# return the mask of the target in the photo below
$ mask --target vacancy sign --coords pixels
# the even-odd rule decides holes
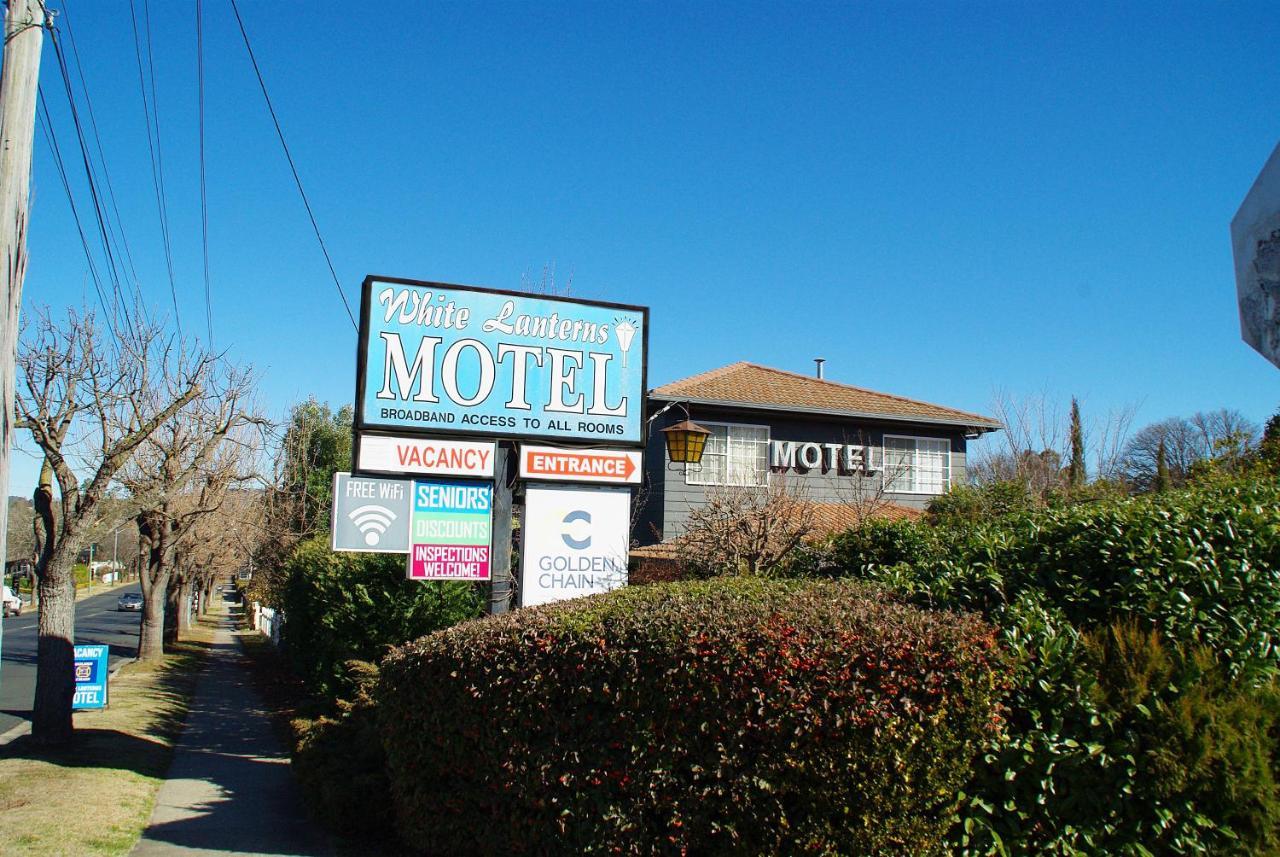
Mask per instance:
[[[630,521],[630,489],[529,484],[527,488],[521,552],[522,571],[521,606],[531,606],[604,592],[626,585]]]
[[[361,471],[483,478],[493,478],[496,443],[362,434],[359,439],[357,469]]]
[[[105,645],[73,646],[74,682],[73,709],[96,709],[105,708],[108,702],[108,667],[109,647]]]
[[[639,484],[641,479],[642,452],[635,450],[607,449],[567,449],[550,447],[523,445],[521,449],[519,472],[521,478],[532,480],[583,482],[622,484]]]
[[[490,580],[493,485],[479,482],[449,482],[430,480],[416,480],[413,492],[408,577],[412,580]]]

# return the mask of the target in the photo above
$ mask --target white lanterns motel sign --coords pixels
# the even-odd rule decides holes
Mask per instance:
[[[799,467],[809,470],[834,470],[847,473],[873,473],[878,469],[869,463],[866,446],[853,444],[783,441],[775,440],[770,443],[770,467],[774,469],[793,469]]]

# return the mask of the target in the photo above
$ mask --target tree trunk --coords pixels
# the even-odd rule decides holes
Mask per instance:
[[[190,608],[194,585],[185,577],[176,588],[178,592],[178,606],[177,610],[178,624],[178,638],[181,639],[189,634],[191,627],[191,612]]]
[[[165,618],[165,603],[164,592],[167,587],[167,573],[162,573],[163,579],[152,582],[145,570],[142,576],[144,590],[151,588],[151,594],[144,593],[143,613],[140,631],[138,658],[140,662],[155,662],[161,660],[164,654],[164,642],[163,633]]]
[[[166,604],[163,631],[163,640],[166,648],[171,648],[178,639],[179,618],[181,611],[179,595],[181,584],[179,577],[170,574],[165,595]]]
[[[142,619],[139,634],[138,660],[144,662],[155,662],[161,660],[164,654],[164,629],[166,613],[166,601],[170,573],[165,558],[165,523],[162,516],[157,517],[144,513],[137,518],[144,553],[140,558],[140,581],[144,599]]]
[[[74,640],[75,608],[73,565],[74,555],[56,549],[45,563],[39,577],[40,599],[38,617],[37,677],[32,715],[32,734],[39,743],[60,744],[69,741],[73,734],[72,701],[74,690],[73,644]]]

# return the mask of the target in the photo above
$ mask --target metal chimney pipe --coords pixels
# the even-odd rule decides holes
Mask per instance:
[[[827,361],[823,358],[815,358],[814,361],[816,365],[816,377],[820,380],[824,378],[824,363]]]

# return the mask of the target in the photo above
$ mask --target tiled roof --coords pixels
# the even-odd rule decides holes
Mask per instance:
[[[1003,426],[992,418],[924,402],[746,362],[739,362],[670,383],[650,391],[651,396],[659,399],[731,404],[846,414],[853,416],[870,416],[965,425],[987,430],[996,430]]]

